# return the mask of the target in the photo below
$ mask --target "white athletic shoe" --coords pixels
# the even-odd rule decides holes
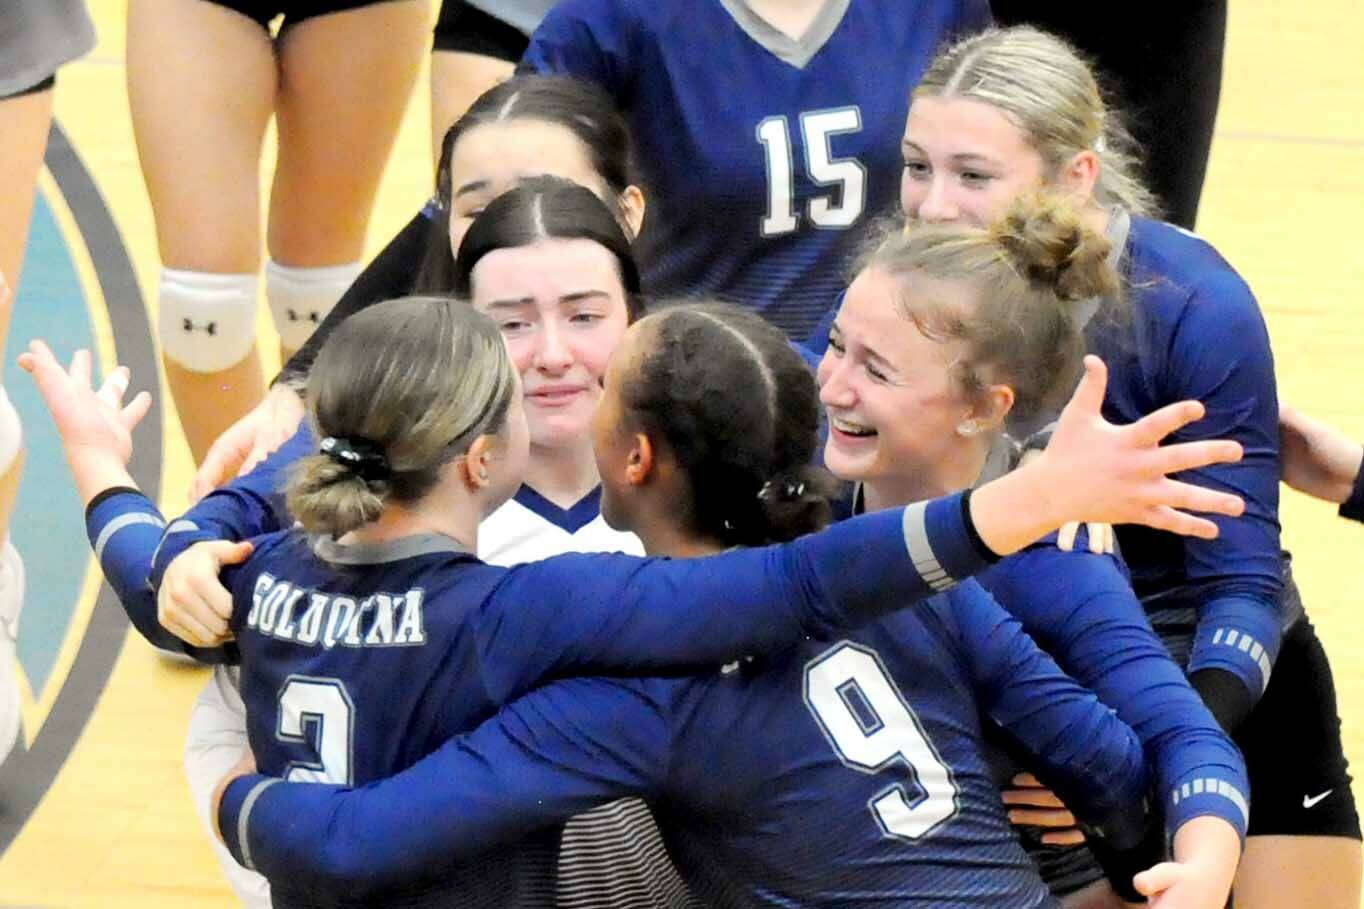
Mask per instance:
[[[17,642],[20,613],[23,605],[25,582],[24,566],[21,557],[10,541],[6,540],[0,551],[0,764],[7,758],[16,741],[20,730],[20,697],[18,679]]]

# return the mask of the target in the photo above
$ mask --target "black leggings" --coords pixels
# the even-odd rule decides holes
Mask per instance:
[[[1144,181],[1158,198],[1164,218],[1189,230],[1194,228],[1211,144],[1220,91],[1227,13],[1227,0],[1208,0],[1165,7],[1127,2],[1108,4],[1100,15],[1093,6],[1036,0],[991,0],[999,25],[1031,24],[1067,39],[1097,64],[1102,85],[1110,90],[1116,108],[1127,114],[1131,132],[1145,156]]]

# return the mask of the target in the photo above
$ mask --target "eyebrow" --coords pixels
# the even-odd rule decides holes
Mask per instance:
[[[873,360],[891,370],[897,369],[891,362],[869,345],[863,342],[859,345],[863,351],[866,358]],[[842,340],[844,333],[835,321],[830,327],[830,337],[836,336]]]
[[[454,192],[452,198],[456,198],[467,194],[485,189],[489,186],[489,181],[485,180],[472,181],[461,186]]]
[[[535,301],[532,297],[526,297],[501,299],[492,301],[485,305],[488,310],[498,309],[517,309],[534,305]]]
[[[971,152],[953,154],[950,159],[953,163],[960,164],[980,163],[999,166],[1000,162],[986,155]],[[902,153],[907,154],[911,153],[927,157],[923,149],[913,141],[902,140],[901,147]]]
[[[605,290],[597,289],[590,289],[573,292],[560,296],[559,303],[573,303],[596,298],[608,298],[609,294]]]

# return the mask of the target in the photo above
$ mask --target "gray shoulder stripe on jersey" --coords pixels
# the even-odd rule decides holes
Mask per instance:
[[[114,534],[127,527],[142,524],[149,524],[159,528],[165,526],[164,521],[154,515],[144,512],[132,512],[117,517],[104,526],[96,540],[94,547],[94,554],[97,561],[101,561],[103,551]]]
[[[927,503],[916,503],[904,508],[902,524],[906,548],[910,558],[919,574],[933,590],[941,592],[953,586],[956,582],[942,567],[930,544],[926,526],[926,515]]]
[[[257,871],[251,856],[248,837],[249,821],[250,814],[261,794],[270,787],[283,781],[280,779],[275,778],[262,781],[255,785],[244,800],[238,818],[238,841],[244,867],[252,871]]]

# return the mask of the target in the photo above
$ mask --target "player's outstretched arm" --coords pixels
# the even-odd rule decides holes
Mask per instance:
[[[501,698],[510,698],[557,674],[629,671],[663,671],[684,664],[722,663],[749,653],[771,652],[808,636],[822,638],[941,591],[1073,520],[1144,523],[1178,532],[1216,534],[1217,526],[1187,510],[1237,514],[1242,506],[1238,497],[1170,480],[1166,474],[1213,461],[1236,460],[1240,446],[1216,441],[1160,446],[1162,439],[1202,414],[1196,401],[1170,406],[1130,426],[1113,426],[1100,415],[1106,375],[1101,360],[1089,357],[1086,377],[1060,419],[1050,448],[1033,463],[977,490],[856,517],[788,544],[730,552],[705,559],[641,560],[623,556],[571,555],[512,569],[479,616],[486,666],[504,667],[505,677],[496,680]],[[563,591],[573,591],[574,609],[562,609]]]
[[[76,350],[69,368],[64,368],[44,342],[35,339],[18,359],[19,365],[31,375],[56,426],[81,499],[85,505],[106,489],[137,486],[126,469],[132,454],[132,431],[150,409],[151,395],[141,391],[127,404],[122,403],[130,381],[129,369],[121,366],[113,370],[97,390],[92,385],[92,358],[89,350]]]
[[[1364,487],[1360,484],[1364,476],[1364,446],[1330,426],[1308,416],[1290,405],[1280,402],[1281,473],[1283,482],[1295,489],[1319,499],[1344,506],[1353,499],[1357,502],[1354,515],[1342,507],[1342,515],[1364,520]]]
[[[656,793],[666,779],[671,742],[664,699],[669,682],[578,678],[558,681],[515,701],[475,730],[451,740],[401,774],[354,790],[312,783],[290,783],[252,773],[253,767],[235,767],[219,787],[213,808],[221,838],[239,862],[270,877],[283,876],[314,893],[363,898],[451,862],[469,859],[613,799]]]

